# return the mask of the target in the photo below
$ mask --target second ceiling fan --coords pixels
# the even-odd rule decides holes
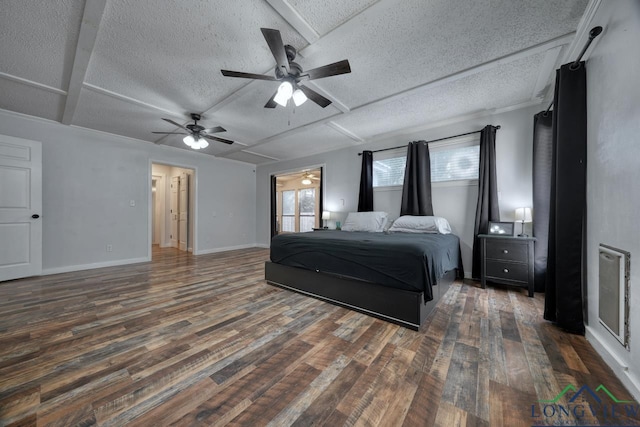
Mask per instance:
[[[297,107],[309,99],[323,108],[331,104],[330,100],[311,89],[301,84],[302,81],[318,79],[351,72],[349,61],[343,60],[304,72],[300,65],[294,62],[297,52],[293,46],[283,44],[280,32],[274,29],[261,28],[262,33],[276,61],[275,75],[273,76],[235,71],[221,70],[223,76],[273,81],[282,81],[278,89],[265,105],[264,108],[275,108],[278,104],[285,107],[291,98]]]

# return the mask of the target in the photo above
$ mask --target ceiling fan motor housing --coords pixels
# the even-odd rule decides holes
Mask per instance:
[[[185,126],[194,134],[198,134],[203,131],[204,131],[205,128],[202,126],[195,124],[189,124]]]
[[[292,46],[288,44],[286,45],[284,45],[285,52],[289,62],[293,61],[295,58],[297,54],[297,53],[296,49]]]
[[[285,78],[289,77],[293,79],[297,79],[302,73],[303,69],[298,63],[294,62],[290,62],[289,67],[290,71],[289,74],[285,74],[277,65],[275,68],[275,74],[277,79],[281,80]]]

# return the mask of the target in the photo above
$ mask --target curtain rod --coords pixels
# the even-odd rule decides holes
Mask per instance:
[[[429,143],[436,142],[440,141],[459,137],[473,134],[478,133],[479,133],[483,130],[476,130],[478,131],[474,131],[460,134],[441,138],[428,141],[425,142]],[[406,145],[401,145],[403,146],[399,146],[388,148],[376,150],[373,150],[372,153],[387,151],[406,147]],[[499,129],[502,127],[499,125],[494,128]],[[363,155],[361,151],[358,155],[359,156]]]
[[[601,26],[597,26],[592,28],[589,33],[589,37],[577,59],[573,63],[570,67],[571,70],[576,70],[579,66],[580,61],[584,55],[586,51],[594,39],[599,35],[600,35],[603,29]],[[545,111],[543,116],[546,116],[552,107],[554,102],[553,98],[548,107]]]

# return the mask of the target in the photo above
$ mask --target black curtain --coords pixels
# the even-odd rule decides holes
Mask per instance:
[[[547,272],[548,242],[550,206],[553,141],[552,121],[553,111],[537,113],[534,117],[533,150],[533,210],[534,214],[533,235],[536,239],[535,243],[534,288],[536,292],[544,292]]]
[[[431,185],[430,158],[428,145],[426,141],[415,141],[408,144],[407,151],[407,155],[404,180],[402,192],[401,209],[400,215],[424,215],[433,216]]]
[[[277,201],[277,178],[275,175],[271,177],[271,186],[270,205],[271,206],[270,213],[270,237],[272,238],[278,234],[279,228],[277,222],[277,205],[276,207]]]
[[[549,235],[544,318],[556,322],[558,326],[575,333],[584,334],[583,301],[584,257],[585,243],[586,177],[586,71],[584,61],[575,70],[571,64],[566,64],[556,71],[556,81],[554,97],[554,111],[552,124],[553,136],[550,202]]]
[[[480,278],[481,254],[478,234],[487,234],[490,221],[499,221],[500,217],[497,193],[496,162],[495,139],[497,128],[488,124],[480,133],[480,153],[478,197],[475,219],[473,248],[472,269],[472,277],[477,279]]]
[[[368,212],[373,211],[373,151],[362,151],[362,164],[359,193],[358,206],[358,212]]]

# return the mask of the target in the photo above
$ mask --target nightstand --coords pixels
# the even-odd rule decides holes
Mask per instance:
[[[534,293],[534,243],[536,239],[532,237],[518,237],[482,234],[478,235],[481,246],[481,286],[485,289],[487,281],[527,288],[529,297],[533,297]]]

